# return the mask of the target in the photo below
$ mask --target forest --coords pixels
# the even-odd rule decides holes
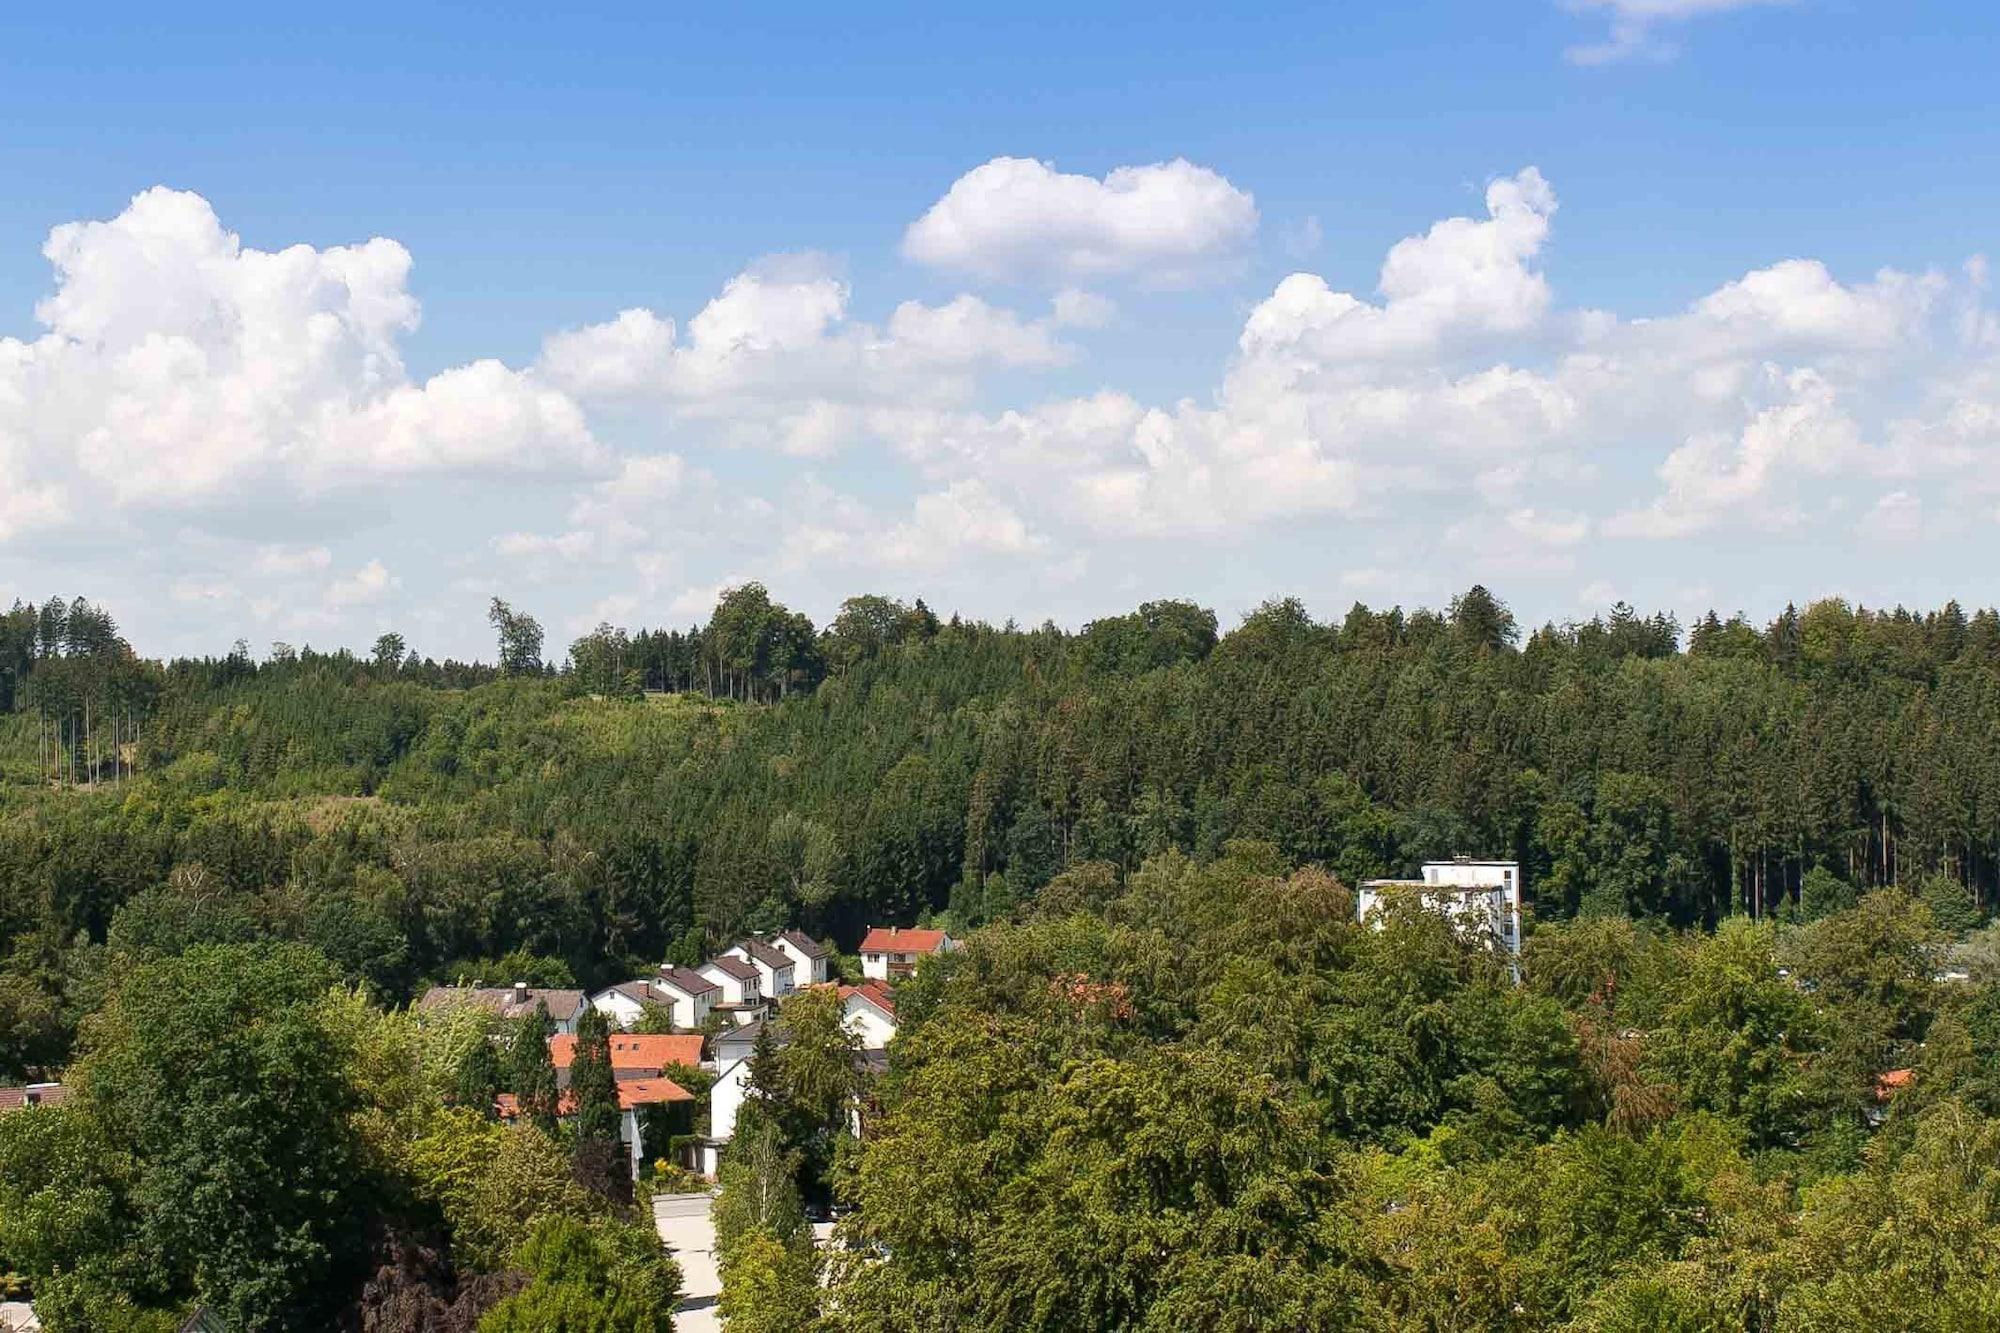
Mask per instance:
[[[426,985],[476,978],[591,987],[701,957],[741,933],[795,927],[851,950],[869,924],[940,924],[968,942],[901,985],[887,1073],[862,1087],[813,998],[787,1002],[722,1177],[724,1308],[734,1329],[1864,1329],[2000,1328],[2000,980],[2000,614],[1814,603],[1761,624],[1711,613],[1690,626],[1623,606],[1590,621],[1525,629],[1480,586],[1438,611],[1355,607],[1335,623],[1273,600],[1226,630],[1200,605],[1165,600],[1073,629],[976,623],[884,596],[854,597],[822,628],[752,584],[725,592],[705,626],[633,633],[603,625],[555,655],[533,615],[493,601],[494,663],[435,662],[387,632],[365,653],[289,647],[160,661],[140,656],[103,606],[53,598],[0,616],[0,1084],[62,1077],[65,1105],[0,1117],[0,1279],[32,1292],[51,1330],[171,1327],[198,1302],[238,1329],[665,1329],[679,1279],[602,1165],[603,1125],[493,1122],[490,1092],[539,1088],[541,1040],[411,1010]],[[1353,886],[1458,854],[1520,861],[1530,912],[1521,979],[1429,913],[1356,924]],[[823,1203],[846,1211],[838,1246],[816,1251],[801,1219]]]

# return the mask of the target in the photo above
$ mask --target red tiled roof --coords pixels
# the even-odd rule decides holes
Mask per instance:
[[[1894,1093],[1910,1085],[1914,1078],[1914,1069],[1903,1068],[1884,1072],[1877,1077],[1875,1088],[1875,1096],[1878,1101],[1886,1101]]]
[[[627,1070],[658,1071],[674,1065],[699,1066],[704,1039],[698,1034],[634,1034],[612,1033],[609,1039],[613,1072]],[[550,1039],[551,1061],[557,1069],[568,1069],[573,1063],[576,1037],[558,1034]]]
[[[69,1090],[59,1083],[44,1083],[31,1085],[0,1087],[0,1111],[39,1106],[53,1107],[62,1105],[66,1100]]]
[[[841,985],[838,989],[843,1003],[850,997],[858,994],[870,1002],[893,1018],[895,1014],[895,1008],[889,987],[881,980],[870,980],[858,985]]]
[[[694,1095],[671,1080],[664,1078],[635,1078],[618,1081],[616,1085],[620,1109],[627,1110],[640,1106],[694,1100]],[[498,1093],[495,1099],[495,1113],[501,1120],[513,1120],[519,1117],[518,1097],[510,1093]],[[564,1118],[576,1113],[576,1099],[572,1090],[565,1089],[559,1097],[558,1114]]]
[[[947,933],[941,930],[888,927],[874,927],[869,930],[860,947],[862,953],[932,953],[940,950]]]
[[[661,1104],[694,1100],[694,1096],[669,1078],[620,1080],[617,1085],[619,1101],[623,1110],[642,1105]]]

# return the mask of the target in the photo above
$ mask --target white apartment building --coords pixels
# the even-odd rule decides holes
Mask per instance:
[[[1459,859],[1423,864],[1421,880],[1371,880],[1362,882],[1357,900],[1357,917],[1366,923],[1386,899],[1408,895],[1415,898],[1427,908],[1444,913],[1464,930],[1483,934],[1516,957],[1521,951],[1521,880],[1518,862]]]

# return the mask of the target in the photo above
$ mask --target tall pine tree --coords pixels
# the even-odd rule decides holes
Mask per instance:
[[[604,1015],[591,1006],[586,1006],[579,1021],[569,1087],[575,1102],[577,1139],[579,1147],[587,1143],[618,1143],[620,1136],[621,1116],[614,1073],[611,1063],[609,1028]]]
[[[510,1075],[521,1118],[551,1136],[556,1134],[558,1092],[556,1075],[549,1049],[549,1041],[554,1032],[554,1024],[545,1004],[538,1001],[534,1013],[521,1021],[510,1050]]]

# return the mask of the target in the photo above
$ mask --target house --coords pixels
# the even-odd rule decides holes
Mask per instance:
[[[674,998],[663,990],[656,988],[653,979],[639,978],[630,981],[615,983],[589,996],[589,1004],[603,1015],[618,1029],[629,1030],[638,1023],[649,1005],[671,1010]]]
[[[507,987],[485,987],[476,982],[470,986],[433,986],[416,1002],[419,1010],[431,1010],[458,1004],[472,1004],[486,1009],[503,1019],[516,1020],[532,1015],[538,1003],[546,1007],[558,1033],[574,1034],[578,1020],[588,999],[582,990],[531,987],[522,981]]]
[[[62,1084],[55,1082],[43,1082],[21,1086],[0,1087],[0,1112],[17,1109],[61,1106],[67,1098],[67,1090]]]
[[[43,1328],[30,1303],[23,1301],[0,1301],[0,1333],[38,1333]]]
[[[698,1033],[654,1034],[612,1033],[609,1040],[611,1063],[615,1077],[663,1077],[674,1067],[696,1068],[701,1064],[704,1038]],[[574,1059],[576,1037],[556,1036],[550,1040],[551,1061],[558,1072],[559,1083],[564,1081]]]
[[[760,1005],[764,997],[763,975],[755,965],[733,954],[724,954],[702,965],[697,971],[705,978],[716,984],[722,995],[721,1003],[733,1006],[751,1007]]]
[[[886,982],[870,980],[860,985],[840,985],[838,990],[842,1003],[846,1025],[857,1037],[863,1051],[881,1051],[898,1031],[895,1008]]]
[[[1863,1112],[1866,1123],[1872,1128],[1879,1128],[1886,1120],[1890,1103],[1895,1095],[1911,1086],[1914,1081],[1915,1071],[1909,1067],[1885,1071],[1877,1076],[1873,1089],[1873,1101]]]
[[[640,1107],[695,1100],[694,1096],[670,1077],[670,1071],[683,1067],[692,1069],[700,1066],[704,1041],[699,1033],[663,1034],[612,1033],[608,1042],[610,1061],[621,1102],[621,1138],[630,1152],[635,1179],[646,1156]],[[559,1036],[550,1041],[551,1061],[557,1072],[559,1088],[567,1088],[575,1054],[576,1038]]]
[[[712,1007],[722,996],[721,987],[693,969],[663,964],[649,984],[671,1011],[673,1024],[680,1029],[700,1029],[706,1022]]]
[[[864,977],[871,980],[892,981],[907,977],[914,972],[917,960],[921,956],[948,951],[956,947],[956,942],[943,930],[889,927],[874,927],[869,930],[860,947]]]
[[[754,966],[761,975],[764,995],[773,1000],[781,1000],[796,988],[794,961],[788,954],[755,937],[741,940],[724,952],[725,956],[734,956]]]
[[[640,1107],[694,1101],[693,1095],[672,1080],[662,1077],[617,1078],[616,1088],[621,1114],[620,1139],[627,1147],[633,1179],[637,1179],[644,1159],[643,1129],[639,1117]],[[519,1117],[519,1099],[512,1093],[499,1093],[495,1100],[495,1111],[500,1119],[511,1121]],[[568,1119],[577,1113],[576,1099],[567,1087],[563,1087],[558,1098],[558,1117]],[[566,1080],[566,1071],[559,1070],[559,1078]]]
[[[1425,908],[1441,912],[1459,926],[1518,957],[1521,949],[1521,883],[1518,863],[1510,861],[1481,861],[1459,858],[1449,862],[1430,862],[1423,865],[1421,880],[1368,880],[1362,882],[1357,900],[1357,918],[1365,922],[1374,917],[1385,903],[1400,899],[1414,900]]]
[[[716,1078],[710,1090],[710,1134],[695,1147],[691,1167],[705,1175],[714,1176],[722,1148],[733,1139],[742,1106],[749,1094],[751,1063],[759,1037],[766,1027],[762,1018],[724,1031],[712,1038],[711,1049]],[[879,1075],[887,1066],[882,1047],[895,1032],[894,1010],[884,982],[839,987],[849,1018],[849,1027],[860,1036],[862,1049],[855,1053],[854,1068],[863,1075]],[[860,1132],[864,1106],[856,1105],[851,1115],[856,1134]]]
[[[771,946],[791,958],[795,966],[796,985],[801,986],[824,984],[827,980],[829,948],[797,930],[788,930],[770,938]]]
[[[710,1090],[710,1135],[696,1149],[695,1169],[706,1175],[715,1175],[722,1146],[732,1140],[739,1111],[748,1091],[751,1058],[757,1038],[764,1026],[762,1019],[717,1034],[712,1043],[716,1080]]]

